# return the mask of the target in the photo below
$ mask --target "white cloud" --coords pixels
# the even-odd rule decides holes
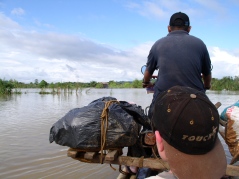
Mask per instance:
[[[127,7],[132,10],[135,11],[141,15],[149,18],[155,17],[153,18],[161,19],[168,18],[169,16],[168,12],[169,8],[170,5],[171,7],[171,4],[164,0],[162,2],[162,0],[160,1],[143,1],[142,3],[140,2],[134,3],[136,2],[127,2],[126,8]]]
[[[36,19],[34,19],[34,23],[39,27],[45,27],[50,29],[54,28],[54,26],[50,24],[42,23],[38,20]]]
[[[211,53],[213,57],[213,60],[218,61],[224,61],[231,64],[239,64],[239,57],[229,53],[229,52],[222,50],[221,51],[219,47],[213,47]]]
[[[229,18],[230,10],[231,12],[230,6],[227,5],[231,3],[229,2],[225,1],[209,0],[211,1],[205,0],[196,0],[192,1],[188,0],[181,1],[183,0],[175,0],[171,1],[167,0],[147,0],[143,1],[137,1],[133,2],[127,1],[127,7],[132,10],[137,12],[137,13],[150,19],[155,18],[161,21],[164,20],[168,21],[170,17],[173,13],[181,11],[184,12],[189,15],[189,16],[191,20],[195,19],[196,23],[200,17],[200,19],[204,18],[206,22],[209,20],[213,22],[218,21],[218,17],[220,20],[224,19],[224,20]],[[236,0],[235,0],[234,4],[236,4]]]
[[[15,30],[20,28],[21,27],[17,24],[19,23],[17,23],[4,15],[4,14],[0,12],[0,21],[1,27],[0,31],[1,29],[1,34],[4,33],[6,34],[3,34],[3,36],[4,38],[4,36],[9,34],[8,31],[4,31],[7,29],[15,29]]]
[[[218,2],[218,0],[209,0],[211,1],[205,0],[195,0],[195,1],[204,7],[208,9],[210,9],[214,11],[219,13],[220,14],[225,12],[226,10],[225,6],[221,3],[223,2]]]
[[[131,49],[123,50],[113,48],[104,44],[97,43],[91,40],[80,37],[82,36],[67,35],[56,33],[41,33],[34,31],[28,31],[23,29],[15,22],[0,13],[0,24],[3,24],[0,30],[0,50],[0,78],[11,79],[27,83],[32,82],[36,79],[40,81],[44,79],[48,82],[75,81],[85,82],[96,81],[106,82],[111,80],[118,81],[125,81],[144,78],[141,72],[141,66],[146,63],[148,54],[151,47],[154,42],[149,42],[138,45]],[[232,76],[239,75],[239,63],[239,51],[235,51],[233,54],[219,48],[215,47],[210,49],[209,49],[212,61],[214,67],[213,72],[213,77],[220,78],[224,76]]]
[[[212,70],[213,77],[221,79],[220,78],[227,76],[231,76],[233,77],[235,76],[239,76],[239,56],[238,54],[236,55],[232,53],[228,52],[217,47],[210,48],[210,53],[211,59],[213,66],[213,72]]]
[[[11,14],[16,15],[24,15],[25,13],[25,11],[21,8],[14,8],[11,12]]]
[[[167,13],[165,11],[162,7],[158,6],[157,7],[154,3],[150,2],[145,2],[144,5],[145,11],[141,11],[140,13],[145,16],[149,15],[150,17],[154,16],[160,18],[161,18],[165,17]]]
[[[13,79],[24,82],[32,82],[36,79],[40,80],[44,79],[48,82],[71,81],[80,81],[84,82],[95,81],[108,81],[112,80],[116,81],[127,80],[132,80],[142,78],[142,75],[140,71],[141,66],[146,63],[147,54],[151,45],[150,43],[143,44],[135,48],[124,51],[110,47],[106,45],[97,43],[88,39],[83,38],[79,36],[67,35],[56,33],[39,33],[35,31],[29,31],[23,30],[13,21],[2,14],[0,17],[0,21],[5,22],[5,27],[16,27],[14,28],[4,28],[0,30],[0,35],[1,41],[0,46],[1,50],[0,55],[0,78]]]

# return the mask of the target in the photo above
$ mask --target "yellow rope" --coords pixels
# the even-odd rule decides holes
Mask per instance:
[[[106,138],[108,126],[108,110],[109,112],[108,108],[111,104],[116,103],[120,104],[119,103],[117,100],[113,100],[105,102],[105,106],[102,112],[101,117],[101,156],[100,161],[102,165],[103,163],[103,151],[105,147],[106,143]]]

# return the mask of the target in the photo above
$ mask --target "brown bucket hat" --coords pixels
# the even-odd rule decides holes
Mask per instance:
[[[156,99],[152,121],[154,130],[158,130],[163,140],[165,151],[171,171],[180,179],[194,178],[207,179],[218,179],[225,175],[227,166],[225,153],[221,143],[218,137],[219,121],[219,116],[218,111],[214,105],[204,93],[188,87],[175,86],[160,94]]]

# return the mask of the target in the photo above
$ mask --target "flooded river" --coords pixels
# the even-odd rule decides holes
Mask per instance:
[[[54,143],[49,144],[49,132],[51,127],[55,122],[66,114],[71,109],[87,105],[94,100],[106,96],[111,96],[123,101],[133,102],[145,108],[149,105],[152,99],[152,94],[146,94],[145,89],[84,89],[80,92],[64,93],[57,95],[48,94],[44,95],[40,95],[38,89],[22,89],[22,94],[2,97],[0,97],[0,178],[5,179],[5,178],[32,179],[39,178],[50,179],[54,178],[61,179],[66,178],[71,179],[75,178],[80,179],[114,179],[119,175],[118,166],[113,166],[118,170],[114,171],[108,164],[89,164],[76,161],[66,156],[68,147],[61,146]],[[219,101],[223,104],[219,109],[219,113],[226,107],[234,103],[239,100],[239,92],[218,92],[208,91],[207,93],[212,102],[215,103]],[[227,156],[229,162],[231,157],[224,142],[224,146]]]

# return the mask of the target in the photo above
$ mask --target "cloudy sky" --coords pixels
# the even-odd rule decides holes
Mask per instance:
[[[180,11],[184,12],[189,15],[192,28],[190,34],[198,37],[204,41],[208,48],[213,66],[212,76],[219,79],[225,76],[230,76],[234,77],[239,75],[239,25],[238,21],[239,15],[239,0],[131,0],[37,0],[0,0],[0,78],[5,80],[14,79],[18,81],[27,83],[34,82],[36,78],[40,81],[44,79],[48,82],[88,82],[92,81],[105,82],[112,80],[117,81],[129,81],[137,79],[142,79],[142,75],[140,71],[141,66],[146,63],[148,54],[151,47],[156,40],[167,35],[167,28],[170,16],[174,13]]]

